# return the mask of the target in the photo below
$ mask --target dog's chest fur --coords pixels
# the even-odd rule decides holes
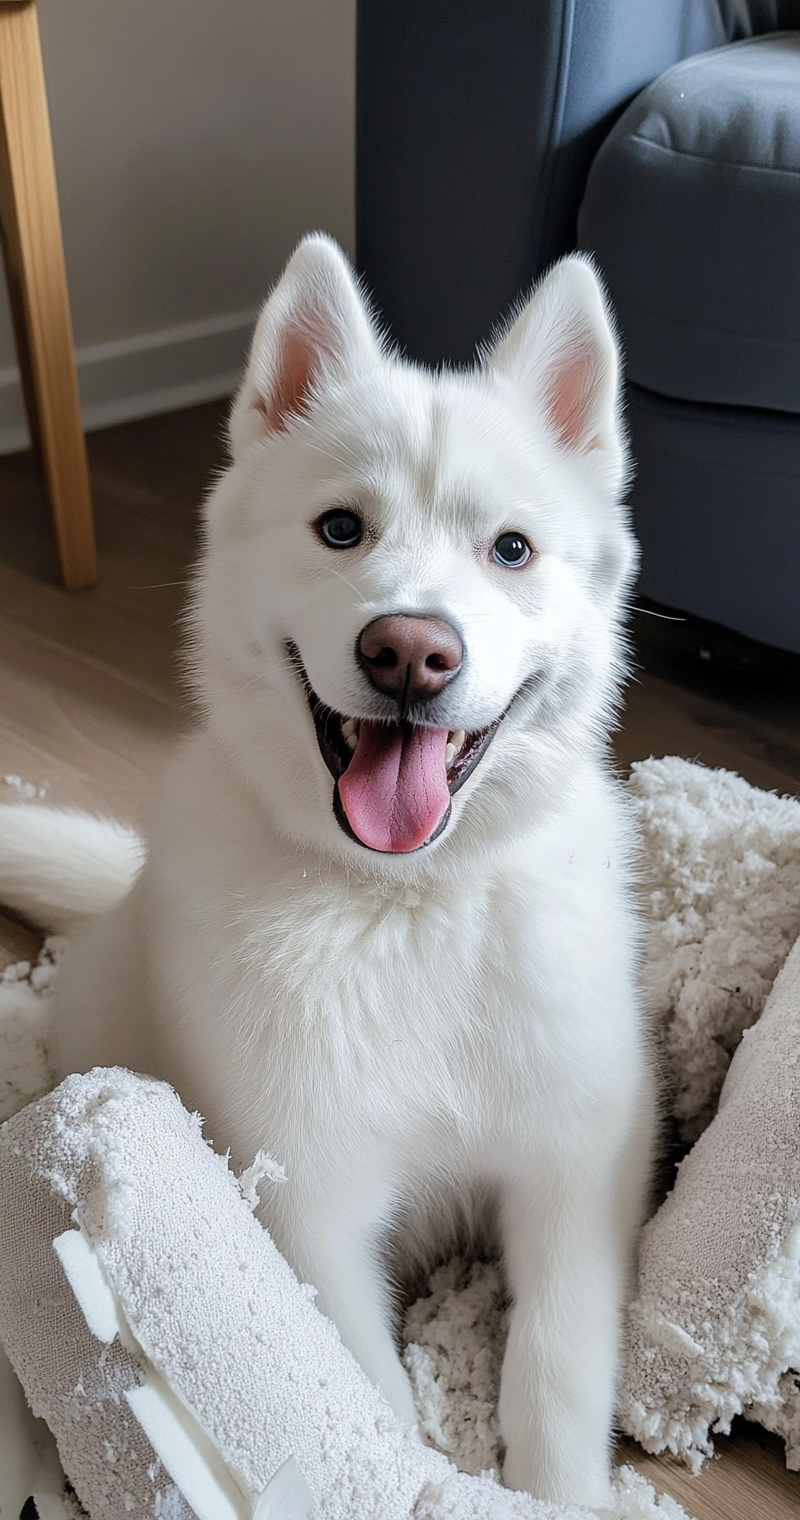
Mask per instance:
[[[567,1118],[582,1130],[598,1100],[607,1096],[632,1058],[633,1010],[627,989],[623,898],[615,892],[610,854],[619,850],[613,794],[602,776],[588,774],[592,794],[574,802],[572,814],[484,873],[415,885],[386,882],[283,846],[244,789],[224,771],[207,742],[196,739],[178,760],[163,792],[154,846],[139,890],[153,961],[157,1016],[171,1074],[180,1064],[184,1087],[206,1111],[210,1096],[217,1108],[206,1116],[243,1165],[263,1146],[290,1170],[335,1153],[339,1166],[366,1157],[397,1175],[489,1171],[513,1148],[550,1146]]]

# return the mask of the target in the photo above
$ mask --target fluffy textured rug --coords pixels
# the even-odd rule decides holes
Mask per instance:
[[[800,931],[800,803],[759,792],[735,776],[672,759],[644,761],[633,768],[628,788],[642,833],[642,892],[648,924],[644,960],[645,981],[671,1087],[674,1110],[686,1142],[699,1135],[713,1116],[719,1091],[742,1032],[758,1018],[788,951]],[[404,1328],[406,1364],[415,1389],[421,1425],[428,1439],[469,1473],[498,1468],[501,1447],[495,1412],[506,1317],[502,1281],[496,1264],[453,1259],[432,1276],[428,1292],[409,1309]],[[62,945],[51,938],[34,966],[26,962],[10,967],[0,976],[0,1118],[6,1118],[51,1086],[47,1062],[48,1007]],[[657,1499],[650,1485],[627,1467],[617,1476],[614,1520],[679,1520],[685,1512],[670,1498]]]

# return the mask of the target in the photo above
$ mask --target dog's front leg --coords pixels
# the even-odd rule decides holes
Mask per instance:
[[[574,1164],[560,1173],[554,1168],[535,1185],[520,1179],[506,1185],[502,1201],[502,1230],[506,1267],[513,1299],[507,1348],[502,1371],[499,1416],[506,1451],[504,1479],[509,1488],[529,1490],[542,1499],[601,1507],[609,1499],[611,1431],[618,1360],[619,1326],[628,1241],[623,1239],[613,1189],[602,1182],[591,1163],[581,1170]]]
[[[288,1213],[288,1229],[272,1222],[273,1235],[302,1281],[310,1282],[318,1289],[317,1307],[334,1322],[343,1340],[366,1374],[381,1389],[405,1428],[412,1428],[418,1423],[410,1385],[393,1338],[391,1296],[378,1248],[381,1218],[364,1207],[365,1200],[352,1196],[347,1199],[301,1200]]]

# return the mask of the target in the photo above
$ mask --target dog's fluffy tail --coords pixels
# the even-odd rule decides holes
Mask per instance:
[[[119,823],[72,810],[20,805],[0,805],[0,903],[49,931],[65,932],[74,924],[114,907],[129,891],[144,861],[144,844],[135,831]]]

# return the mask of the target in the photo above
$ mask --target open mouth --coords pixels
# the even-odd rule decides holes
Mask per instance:
[[[450,818],[451,798],[466,781],[489,746],[502,718],[485,728],[471,732],[430,727],[422,724],[361,719],[338,713],[323,703],[312,688],[295,645],[288,643],[288,652],[306,693],[321,755],[335,782],[333,802],[335,817],[346,834],[360,844],[381,853],[410,853],[432,842],[444,831]]]

